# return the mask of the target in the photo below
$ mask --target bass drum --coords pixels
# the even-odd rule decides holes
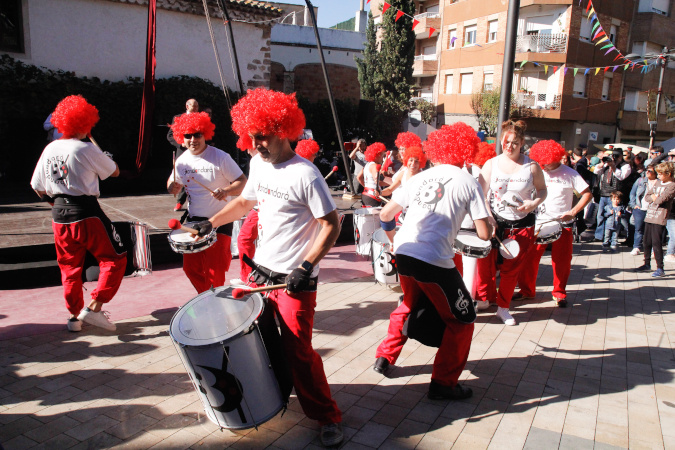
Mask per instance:
[[[373,235],[371,245],[371,255],[373,270],[376,281],[386,285],[397,285],[400,283],[396,263],[396,257],[391,251],[391,245],[387,236],[384,230],[380,228]]]

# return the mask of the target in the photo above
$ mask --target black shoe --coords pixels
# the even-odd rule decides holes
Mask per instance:
[[[388,360],[387,359],[383,357],[378,357],[373,367],[374,371],[380,374],[384,374],[388,368],[390,364]]]
[[[457,383],[454,387],[444,386],[437,383],[432,380],[429,385],[428,398],[434,400],[440,400],[444,399],[457,400],[467,399],[471,397],[473,393],[471,388],[465,387]]]
[[[643,272],[650,271],[651,269],[650,265],[646,264],[644,264],[637,268],[633,270],[636,272]]]

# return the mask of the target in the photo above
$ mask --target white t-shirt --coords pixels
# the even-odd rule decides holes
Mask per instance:
[[[489,202],[492,209],[498,216],[506,220],[515,221],[525,218],[528,214],[517,210],[516,207],[512,207],[504,204],[503,201],[507,200],[513,204],[518,205],[524,200],[531,200],[535,191],[531,164],[535,164],[529,157],[524,156],[522,167],[516,172],[512,174],[506,174],[499,167],[500,155],[491,159],[491,178],[489,187],[490,191]],[[514,202],[514,197],[518,200]]]
[[[372,175],[370,170],[371,166],[377,164],[374,162],[368,162],[364,168],[364,187],[377,190],[378,188],[378,183],[376,179],[374,179]]]
[[[198,155],[194,155],[191,151],[187,150],[176,160],[176,181],[185,186],[188,196],[188,211],[190,216],[210,217],[214,215],[224,207],[230,199],[230,196],[224,201],[215,199],[208,190],[198,184],[195,180],[213,190],[227,187],[244,173],[226,152],[208,145],[205,150]],[[172,172],[169,180],[174,181]]]
[[[477,181],[468,173],[454,166],[448,165],[440,165],[420,173],[411,178],[405,186],[395,191],[391,200],[408,209],[404,223],[394,238],[395,253],[409,256],[443,268],[455,268],[453,260],[454,254],[452,245],[459,230],[462,219],[467,213],[475,220],[488,217],[483,192]]]
[[[257,201],[259,209],[259,243],[254,260],[259,264],[276,272],[287,273],[300,266],[312,247],[322,227],[316,219],[325,216],[336,209],[326,182],[316,166],[298,155],[283,163],[273,164],[265,162],[257,154],[250,162],[250,177],[242,193],[244,199]],[[320,270],[317,263],[311,276],[317,276]]]
[[[471,163],[470,167],[465,166],[462,170],[472,175],[474,179],[478,180],[481,172],[481,168],[476,165],[472,164]],[[461,223],[461,228],[466,229],[475,229],[475,225],[470,215],[466,215]]]
[[[98,197],[100,193],[99,186],[99,179],[104,180],[114,173],[117,167],[114,161],[93,144],[72,138],[70,139],[60,139],[52,142],[45,147],[35,168],[31,181],[31,186],[38,191],[44,191],[50,196],[62,194],[64,195],[79,196],[85,195]]]
[[[588,185],[578,172],[562,163],[559,167],[551,171],[543,171],[548,194],[545,200],[537,209],[537,219],[557,219],[564,213],[570,210],[573,204],[574,192],[580,193],[587,189]]]

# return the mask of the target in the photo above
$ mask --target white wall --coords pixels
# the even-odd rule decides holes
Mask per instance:
[[[26,54],[8,53],[13,57],[29,64],[74,72],[79,76],[97,77],[113,81],[123,80],[129,77],[142,77],[144,72],[147,28],[147,6],[118,3],[101,0],[27,0],[27,14],[23,19],[26,26]],[[178,75],[196,76],[208,79],[220,86],[218,70],[205,16],[200,16],[157,9],[156,78],[163,78]],[[252,25],[234,23],[234,32],[244,84],[258,72],[247,69],[248,63],[256,58],[263,63],[264,56],[260,49],[267,43],[262,38],[262,30]],[[232,88],[236,87],[228,51],[226,31],[221,20],[212,18],[212,24],[218,45],[226,84]]]

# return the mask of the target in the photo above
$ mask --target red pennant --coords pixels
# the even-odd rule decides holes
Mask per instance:
[[[592,1],[590,0],[589,0],[586,10],[586,12],[587,14],[590,9],[592,5]]]
[[[593,38],[596,39],[597,39],[601,37],[602,36],[606,36],[606,32],[605,34],[604,30],[602,30]]]
[[[412,29],[414,30],[415,26],[419,24],[419,21],[417,19],[413,19]]]
[[[558,66],[553,66],[553,70],[554,74],[557,72],[558,68]]]
[[[605,67],[603,72],[605,73],[609,70],[609,66]]]
[[[371,2],[369,1],[371,0],[367,0],[366,4],[367,3]]]
[[[432,27],[430,27],[429,38],[431,38],[431,37],[436,30],[437,29],[435,29]]]
[[[389,3],[385,2],[384,1],[382,12],[383,15],[391,5]]]
[[[620,58],[624,56],[620,54],[616,56],[613,61],[615,61]]]
[[[405,14],[402,11],[398,10],[395,18],[395,22],[396,22]]]

